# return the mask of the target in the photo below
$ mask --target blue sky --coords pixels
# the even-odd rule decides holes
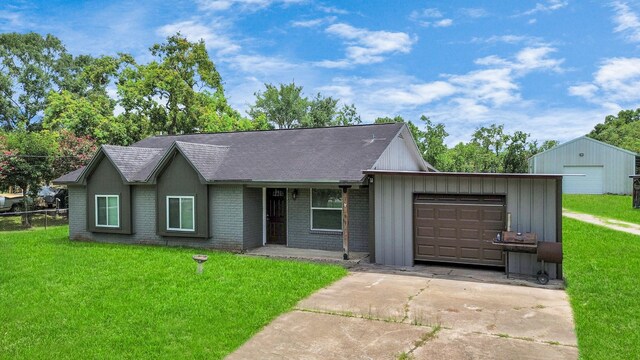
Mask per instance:
[[[140,61],[149,61],[148,47],[179,31],[192,40],[205,39],[210,54],[223,78],[231,104],[243,112],[254,99],[253,93],[264,88],[263,83],[295,82],[304,87],[306,95],[311,96],[318,92],[355,104],[365,123],[377,117],[400,115],[415,121],[423,114],[445,125],[451,135],[448,142],[466,141],[476,127],[493,123],[503,123],[508,131],[522,130],[531,133],[534,138],[566,140],[585,134],[608,114],[616,114],[619,110],[640,107],[640,2],[636,0],[595,1],[579,0],[501,1],[327,1],[305,0],[192,0],[162,1],[140,0],[80,1],[11,1],[0,3],[0,31],[52,33],[62,39],[71,53],[110,54],[128,51]]]

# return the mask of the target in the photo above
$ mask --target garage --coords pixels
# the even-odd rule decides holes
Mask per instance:
[[[414,260],[421,261],[430,261],[492,266],[504,266],[504,259],[501,247],[491,244],[498,233],[505,228],[506,210],[505,196],[496,195],[460,195],[416,194],[414,200]]]
[[[563,193],[572,194],[602,194],[604,189],[603,183],[604,177],[604,166],[563,166],[563,174],[579,174],[585,176],[566,176],[563,185]]]

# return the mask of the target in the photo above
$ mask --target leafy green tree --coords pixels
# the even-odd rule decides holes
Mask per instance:
[[[36,117],[44,110],[46,97],[50,90],[58,87],[63,81],[63,71],[60,69],[73,60],[66,51],[61,41],[57,38],[48,34],[44,36],[36,33],[6,33],[0,35],[0,125],[7,130],[20,129],[25,130],[37,128]]]
[[[337,111],[336,111],[338,100],[334,99],[331,97],[323,97],[319,92],[314,99],[308,102],[308,107],[306,116],[302,120],[300,127],[324,127],[333,125],[333,121]]]
[[[597,124],[591,132],[587,136],[597,140],[635,152],[640,154],[640,108],[633,110],[622,110],[616,115],[609,115],[605,117],[604,123]]]
[[[5,138],[4,150],[0,162],[0,182],[6,185],[16,185],[23,189],[26,197],[34,199],[42,183],[54,176],[51,172],[53,156],[57,151],[58,147],[54,134],[46,131],[38,132],[28,132],[21,130],[8,133]],[[23,223],[26,227],[30,226],[28,216],[23,216]],[[28,204],[32,201],[24,201],[28,211]]]
[[[338,111],[335,118],[332,123],[333,125],[338,126],[344,126],[360,124],[362,123],[361,117],[360,117],[354,104],[344,104]]]
[[[307,109],[309,102],[307,98],[302,96],[302,86],[297,86],[293,82],[289,84],[280,84],[278,87],[271,84],[265,84],[266,91],[255,93],[256,98],[255,102],[249,109],[248,114],[254,119],[263,117],[280,129],[288,129],[302,126],[307,116]],[[321,121],[321,113],[319,110],[316,114]]]
[[[503,168],[502,164],[503,160],[503,151],[505,146],[509,139],[509,135],[504,133],[504,126],[493,124],[488,127],[481,127],[475,130],[472,136],[472,142],[478,145],[483,150],[476,154],[478,163],[481,164],[479,171],[495,173],[502,172]]]
[[[63,130],[55,134],[55,138],[57,145],[57,149],[52,155],[51,169],[45,173],[43,180],[48,182],[65,174],[86,165],[90,160],[97,150],[98,146],[95,140],[88,136],[77,136],[72,132],[67,130]]]
[[[150,49],[151,55],[156,59],[146,64],[139,64],[127,67],[120,73],[118,84],[118,92],[120,96],[120,104],[124,108],[126,117],[148,120],[152,132],[173,134],[198,132],[210,126],[209,122],[214,121],[211,117],[212,112],[207,107],[210,103],[206,92],[223,94],[221,78],[206,50],[204,41],[190,42],[179,33],[167,38],[165,43],[153,45]],[[131,112],[138,116],[130,116]]]

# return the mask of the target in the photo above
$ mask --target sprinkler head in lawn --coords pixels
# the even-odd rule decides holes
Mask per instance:
[[[208,260],[208,256],[207,255],[203,255],[199,254],[197,255],[193,255],[192,259],[198,263],[198,264],[196,272],[198,274],[202,274],[203,272],[203,264]]]

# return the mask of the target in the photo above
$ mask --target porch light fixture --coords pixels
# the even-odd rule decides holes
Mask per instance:
[[[298,189],[294,189],[292,192],[292,199],[295,200],[297,199],[298,193]]]

